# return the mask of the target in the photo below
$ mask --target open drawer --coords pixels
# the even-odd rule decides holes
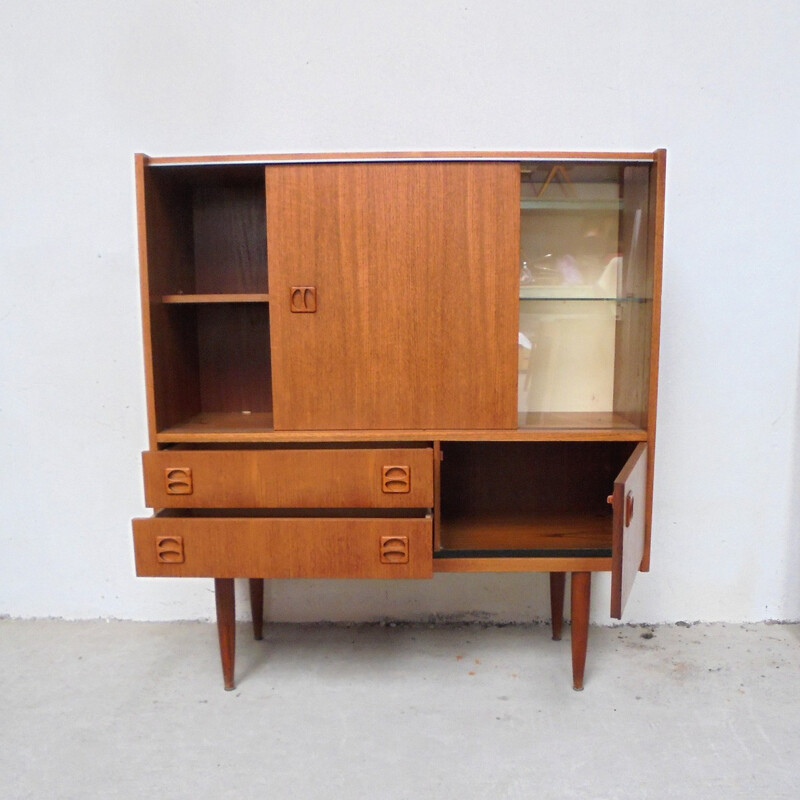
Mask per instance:
[[[137,576],[238,578],[428,578],[432,576],[432,521],[430,516],[374,517],[359,516],[333,517],[308,516],[280,517],[251,511],[221,512],[180,511],[168,510],[149,518],[133,520],[134,544]]]
[[[215,449],[199,450],[174,448],[143,453],[146,505],[152,508],[430,508],[433,504],[433,452],[431,447],[382,448],[315,448]]]

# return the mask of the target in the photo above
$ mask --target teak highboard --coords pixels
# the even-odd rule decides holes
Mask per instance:
[[[165,158],[135,157],[149,437],[143,462],[146,503],[155,516],[132,522],[138,576],[214,577],[224,687],[234,687],[234,578],[249,578],[255,636],[261,636],[264,578],[431,578],[435,572],[549,572],[554,639],[561,636],[566,573],[571,573],[573,686],[583,688],[592,572],[612,572],[611,615],[619,619],[637,572],[648,569],[657,381],[665,167],[665,150],[649,153],[383,153]]]

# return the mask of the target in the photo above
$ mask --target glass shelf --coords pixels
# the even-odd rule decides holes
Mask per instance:
[[[555,287],[546,287],[536,288],[536,295],[522,286],[520,290],[519,300],[525,302],[555,301],[566,302],[602,302],[625,303],[643,303],[648,302],[648,298],[630,296],[620,297],[616,296],[581,294],[569,294],[565,292],[559,291],[549,294],[544,293],[552,291]]]
[[[574,212],[587,211],[619,211],[622,207],[622,202],[619,198],[609,199],[548,199],[522,198],[520,204],[521,211],[543,211],[541,210]]]

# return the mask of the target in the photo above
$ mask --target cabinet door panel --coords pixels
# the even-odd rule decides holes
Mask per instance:
[[[275,429],[511,428],[516,426],[516,345],[519,230],[519,165],[514,163],[406,162],[398,163],[275,165],[266,168],[267,220]]]
[[[611,616],[618,620],[621,616],[643,559],[645,543],[648,493],[647,488],[647,474],[648,452],[646,443],[638,445],[615,481],[613,493],[612,562]]]

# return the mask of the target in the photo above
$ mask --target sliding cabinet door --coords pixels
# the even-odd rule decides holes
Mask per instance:
[[[519,164],[496,162],[383,162],[267,166],[266,183],[270,312],[275,428],[280,430],[329,429],[516,428],[517,293],[519,237]]]

